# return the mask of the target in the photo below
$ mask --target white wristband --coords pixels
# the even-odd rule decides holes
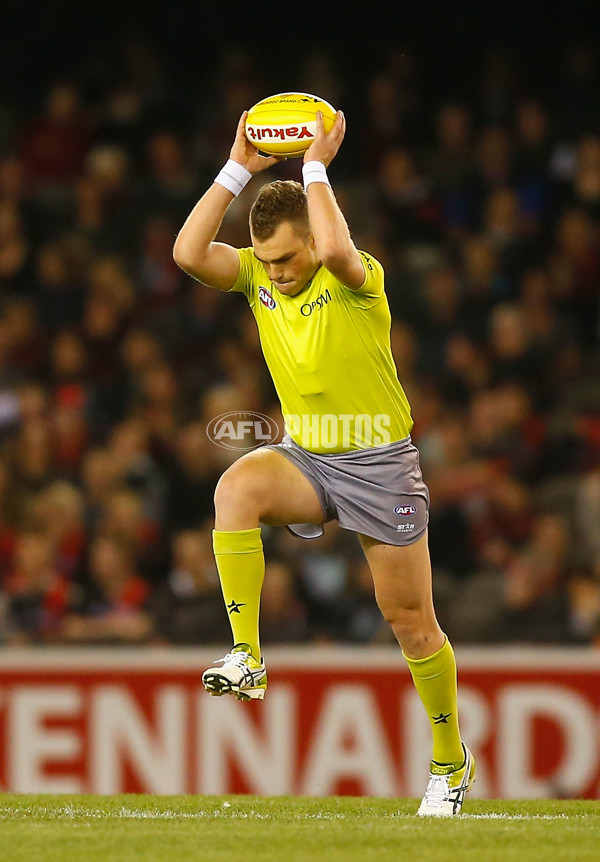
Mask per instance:
[[[252,177],[251,173],[241,165],[233,160],[229,159],[216,177],[214,182],[220,184],[237,197]]]
[[[305,163],[302,168],[302,172],[305,191],[311,183],[318,182],[331,186],[327,173],[325,165],[320,160],[312,160]]]

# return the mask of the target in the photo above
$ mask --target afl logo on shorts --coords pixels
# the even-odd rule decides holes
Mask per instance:
[[[258,293],[261,303],[271,310],[273,310],[276,306],[276,302],[273,297],[270,291],[266,288],[261,286]]]
[[[396,506],[393,511],[398,515],[407,516],[414,515],[418,512],[416,506],[412,505],[405,505],[401,506]]]

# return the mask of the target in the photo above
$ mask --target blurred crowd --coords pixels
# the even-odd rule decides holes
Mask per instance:
[[[205,431],[211,419],[229,410],[260,411],[283,424],[245,298],[222,294],[185,277],[172,260],[173,241],[187,214],[227,158],[240,111],[287,84],[258,66],[253,54],[232,48],[188,91],[175,90],[164,62],[148,43],[131,44],[104,80],[73,76],[46,82],[38,100],[23,106],[0,94],[0,642],[7,644],[229,644],[229,629],[212,554],[213,491],[220,474],[241,453],[212,444]],[[600,124],[598,55],[582,45],[573,45],[537,87],[525,87],[517,59],[492,51],[467,87],[446,85],[435,95],[414,51],[391,47],[356,86],[349,58],[309,53],[291,86],[326,98],[348,115],[347,138],[329,173],[357,245],[382,260],[393,318],[392,343],[399,374],[413,408],[415,441],[432,498],[430,536],[436,602],[441,623],[454,642],[600,643]],[[263,642],[392,642],[374,601],[370,576],[355,536],[330,523],[322,539],[306,543],[282,529],[263,529],[267,566],[261,613]],[[300,161],[293,159],[254,179],[226,215],[220,238],[239,246],[249,245],[247,211],[260,184],[274,177],[300,179]]]

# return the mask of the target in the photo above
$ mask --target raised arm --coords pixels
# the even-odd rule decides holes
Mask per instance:
[[[339,110],[334,126],[328,134],[324,132],[322,114],[317,113],[317,133],[315,139],[304,156],[304,172],[310,223],[320,261],[343,284],[353,290],[360,288],[365,281],[365,270],[361,257],[352,240],[347,223],[327,179],[326,172],[314,163],[321,163],[326,169],[337,154],[345,133],[345,117]]]
[[[245,134],[245,111],[238,124],[235,141],[230,154],[230,160],[216,180],[194,207],[177,236],[173,251],[173,257],[178,266],[188,274],[202,283],[221,290],[229,290],[235,282],[239,272],[239,258],[236,249],[229,245],[215,241],[224,216],[236,193],[220,183],[224,182],[237,190],[241,190],[250,177],[279,161],[280,157],[262,157],[247,140]]]

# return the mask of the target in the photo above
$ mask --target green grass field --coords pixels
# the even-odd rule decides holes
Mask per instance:
[[[350,862],[372,860],[420,862],[562,862],[566,860],[597,862],[600,858],[600,803],[588,801],[509,801],[469,800],[462,817],[446,821],[414,817],[418,800],[341,797],[330,798],[163,796],[65,796],[0,794],[0,862],[64,862],[189,862],[222,862]]]

